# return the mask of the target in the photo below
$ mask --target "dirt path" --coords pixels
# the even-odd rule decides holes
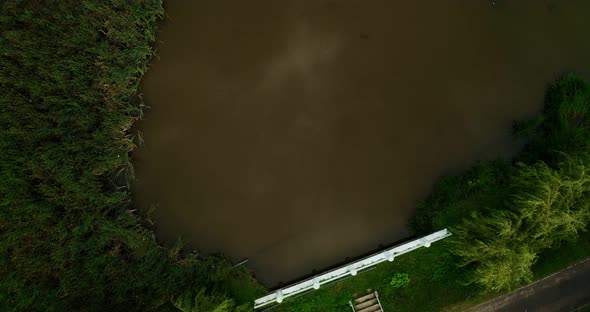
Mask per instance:
[[[590,257],[561,271],[507,295],[502,296],[497,299],[482,304],[470,310],[472,312],[507,311],[537,312],[540,311],[558,311],[562,312],[573,311],[590,304]]]

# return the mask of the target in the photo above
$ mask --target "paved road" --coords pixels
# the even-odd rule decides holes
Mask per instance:
[[[473,308],[470,312],[489,312],[493,311],[528,312],[552,312],[556,311],[563,312],[573,311],[590,304],[590,257],[566,269],[518,290],[510,294],[498,298]]]

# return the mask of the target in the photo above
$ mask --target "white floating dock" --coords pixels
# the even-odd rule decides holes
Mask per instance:
[[[358,272],[373,266],[384,261],[394,261],[395,257],[422,247],[430,247],[431,243],[453,235],[446,229],[439,231],[431,234],[398,246],[387,249],[357,261],[349,263],[345,265],[318,275],[314,277],[277,290],[265,296],[255,300],[254,308],[257,309],[275,303],[281,303],[285,298],[293,296],[312,289],[318,290],[322,284],[323,285],[350,275],[355,276]]]

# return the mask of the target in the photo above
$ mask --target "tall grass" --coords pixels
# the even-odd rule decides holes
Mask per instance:
[[[141,226],[144,222],[133,213],[128,187],[113,187],[113,177],[120,173],[128,185],[133,180],[133,166],[128,154],[136,146],[130,131],[133,123],[144,114],[136,96],[139,79],[146,69],[153,52],[151,45],[155,39],[156,21],[164,15],[161,0],[63,1],[33,1],[9,0],[0,2],[0,132],[0,271],[0,311],[145,311],[171,308],[173,297],[195,290],[205,289],[205,293],[232,295],[235,275],[247,286],[257,288],[246,273],[234,270],[222,257],[205,258],[189,252],[173,252],[159,245],[151,231]]]

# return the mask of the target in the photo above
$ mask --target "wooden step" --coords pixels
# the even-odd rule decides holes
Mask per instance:
[[[382,312],[380,305],[378,303],[361,310],[356,311],[359,312],[378,312],[376,311]]]
[[[354,307],[355,311],[359,311],[363,309],[374,305],[378,303],[377,299],[375,298],[373,299],[371,299],[359,304],[355,305]]]
[[[374,293],[370,293],[370,294],[364,296],[356,299],[354,300],[355,304],[359,304],[364,302],[368,300],[374,299],[375,298],[375,294]]]

